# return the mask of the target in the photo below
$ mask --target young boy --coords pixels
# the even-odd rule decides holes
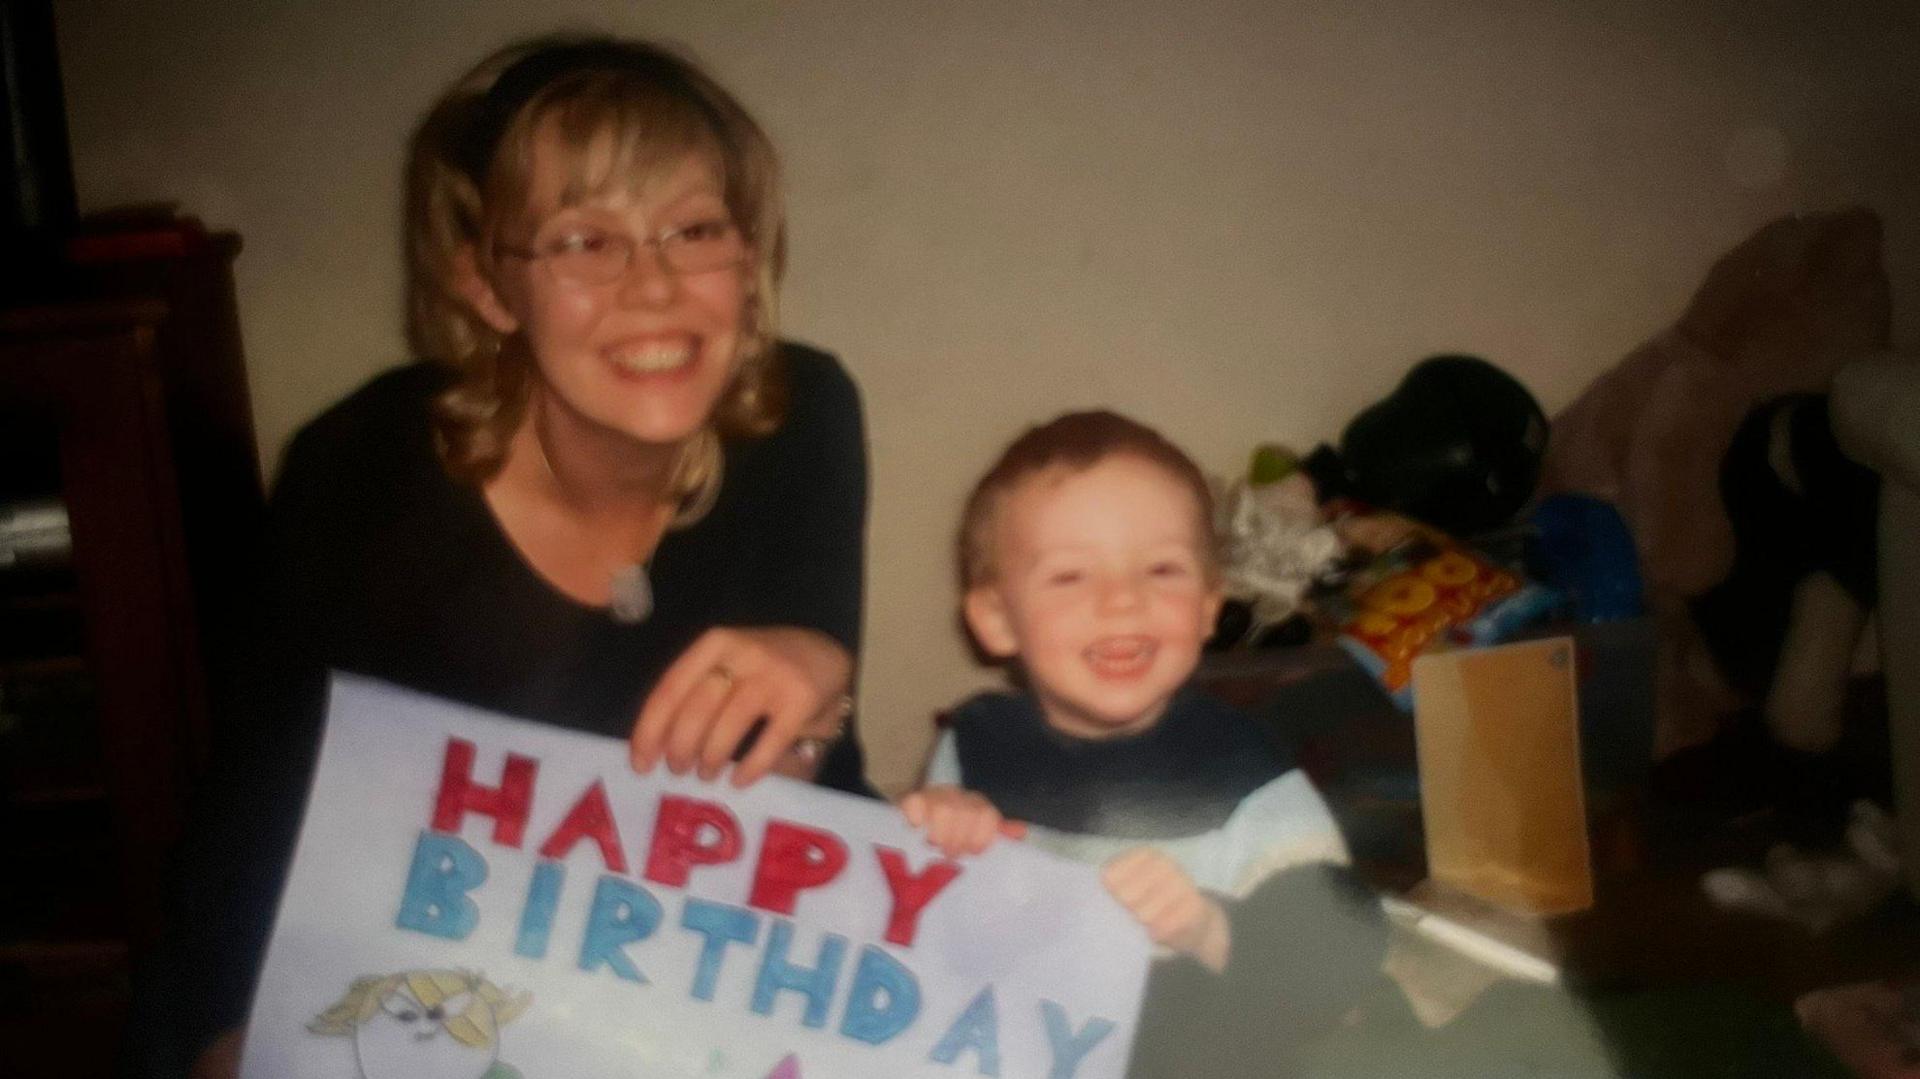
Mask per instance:
[[[1111,412],[1066,414],[1016,439],[976,487],[964,511],[960,540],[964,619],[983,651],[1014,663],[1024,692],[980,695],[954,709],[923,786],[900,803],[907,818],[949,855],[975,853],[1031,824],[1031,840],[1104,865],[1103,882],[1167,954],[1152,973],[1130,1073],[1134,1075],[1277,1075],[1289,1044],[1329,1026],[1377,982],[1384,939],[1375,904],[1344,880],[1345,849],[1323,802],[1256,723],[1187,687],[1222,601],[1207,482],[1191,459],[1151,429]]]

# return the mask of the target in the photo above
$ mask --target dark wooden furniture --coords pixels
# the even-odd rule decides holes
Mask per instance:
[[[155,230],[48,266],[23,285],[18,274],[0,312],[0,504],[65,508],[71,537],[70,556],[41,556],[0,567],[0,861],[0,1035],[11,1074],[103,1074],[111,1060],[130,967],[161,927],[163,872],[208,747],[210,670],[222,655],[220,628],[234,612],[263,503],[229,274],[238,239],[184,228]]]

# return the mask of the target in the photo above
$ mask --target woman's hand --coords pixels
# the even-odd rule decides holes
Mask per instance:
[[[1192,957],[1216,973],[1224,972],[1230,951],[1230,928],[1225,912],[1218,903],[1197,887],[1189,876],[1166,854],[1143,846],[1118,855],[1104,866],[1101,877],[1109,892],[1138,919],[1154,943]]]
[[[663,759],[676,775],[695,768],[704,780],[719,775],[756,721],[765,725],[752,748],[732,771],[731,782],[739,788],[755,782],[782,761],[802,738],[830,741],[840,735],[846,719],[845,695],[851,682],[852,659],[844,647],[820,631],[787,626],[724,627],[708,630],[670,665],[644,703],[629,741],[634,770],[648,771]]]
[[[985,797],[975,792],[949,785],[933,785],[910,793],[900,800],[899,806],[909,825],[923,831],[927,839],[947,857],[978,854],[990,847],[997,837],[1022,838],[1026,827],[1019,822],[1007,821]]]

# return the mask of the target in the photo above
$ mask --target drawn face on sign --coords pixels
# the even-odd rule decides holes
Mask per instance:
[[[438,1079],[480,1079],[491,1067],[497,1055],[497,1039],[470,1045],[452,1035],[445,1024],[449,1018],[470,1023],[469,1012],[490,1010],[467,993],[459,993],[434,1006],[424,1005],[404,983],[381,1001],[379,1010],[358,1028],[355,1035],[356,1053],[364,1079],[384,1079],[405,1075]]]
[[[469,1079],[498,1076],[499,1027],[520,1015],[530,1001],[528,993],[511,996],[479,975],[453,971],[418,971],[357,979],[344,998],[308,1025],[315,1034],[352,1035],[361,1079]]]

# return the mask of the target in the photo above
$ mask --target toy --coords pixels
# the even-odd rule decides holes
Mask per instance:
[[[1632,531],[1659,640],[1657,754],[1711,738],[1724,717],[1757,702],[1754,692],[1734,686],[1699,632],[1688,603],[1726,579],[1735,562],[1735,535],[1720,495],[1720,471],[1737,429],[1757,405],[1789,393],[1820,391],[1847,360],[1886,348],[1890,329],[1889,287],[1881,262],[1881,225],[1874,213],[1858,208],[1830,213],[1796,215],[1772,221],[1717,261],[1677,324],[1649,340],[1596,380],[1555,420],[1541,483],[1542,493],[1575,492],[1604,499],[1617,507]],[[1832,634],[1802,633],[1800,640],[1832,638]]]
[[[1347,602],[1334,608],[1340,613],[1340,645],[1371,673],[1402,708],[1411,709],[1412,660],[1427,650],[1458,645],[1482,645],[1498,642],[1551,611],[1558,597],[1430,531],[1382,556],[1348,583]]]
[[[1392,394],[1354,417],[1343,432],[1338,453],[1323,445],[1305,463],[1323,500],[1347,495],[1407,515],[1454,535],[1471,535],[1508,522],[1533,493],[1548,435],[1547,419],[1526,389],[1494,365],[1473,356],[1445,355],[1416,363]]]

